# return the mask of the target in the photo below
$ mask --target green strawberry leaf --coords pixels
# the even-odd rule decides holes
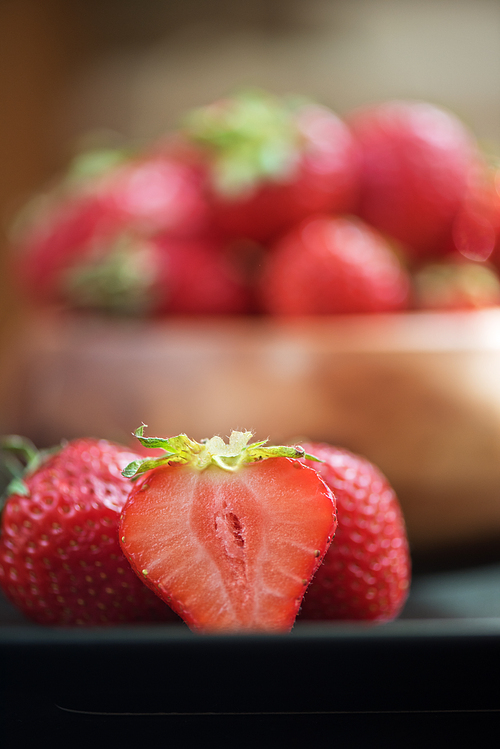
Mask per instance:
[[[234,96],[192,111],[186,120],[185,129],[187,136],[207,150],[212,162],[212,177],[216,190],[227,197],[236,196],[253,190],[255,186],[264,180],[279,181],[290,177],[296,171],[301,148],[301,137],[294,119],[295,102],[280,98],[259,90],[246,90]]]
[[[286,457],[294,459],[305,458],[321,462],[317,457],[305,453],[304,449],[299,446],[266,446],[267,440],[248,444],[253,432],[232,431],[227,443],[218,435],[198,443],[183,434],[168,438],[144,437],[144,429],[146,425],[142,424],[134,434],[144,447],[164,450],[164,455],[133,461],[121,472],[126,478],[134,478],[148,471],[163,465],[175,463],[187,464],[198,470],[203,470],[213,464],[224,470],[234,472],[244,465],[275,457]]]

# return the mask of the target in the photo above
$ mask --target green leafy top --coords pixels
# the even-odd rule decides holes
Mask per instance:
[[[0,438],[0,511],[6,499],[12,494],[17,494],[23,496],[29,496],[29,489],[24,479],[35,472],[44,460],[50,455],[61,449],[60,445],[56,447],[43,450],[38,450],[30,440],[22,436],[16,435],[10,435]]]
[[[228,197],[240,195],[251,190],[261,181],[285,179],[295,173],[301,148],[301,135],[295,121],[294,113],[299,103],[295,98],[280,98],[259,90],[250,90],[192,111],[186,120],[185,131],[189,138],[206,148],[211,155],[213,171],[212,176],[215,188],[222,194]]]
[[[226,471],[235,472],[243,465],[275,457],[304,458],[318,461],[315,457],[305,453],[304,449],[299,446],[271,446],[265,447],[267,440],[248,444],[253,432],[232,431],[227,444],[219,435],[198,443],[183,434],[168,438],[144,437],[144,424],[133,433],[144,447],[155,449],[159,448],[164,451],[164,455],[133,461],[122,472],[125,477],[134,478],[145,472],[166,464],[187,464],[200,471],[211,465],[215,465]]]

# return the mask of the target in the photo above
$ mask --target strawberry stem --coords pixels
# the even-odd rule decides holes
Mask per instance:
[[[305,453],[303,447],[286,445],[265,447],[267,440],[248,444],[253,432],[232,431],[227,444],[219,435],[197,443],[184,434],[169,438],[144,437],[144,424],[135,431],[134,435],[144,447],[164,450],[164,455],[135,461],[126,466],[122,473],[125,477],[135,478],[145,472],[167,464],[187,464],[200,472],[213,464],[228,472],[236,472],[243,465],[275,457],[286,457],[294,459],[305,458],[318,461],[316,457]]]
[[[229,197],[235,197],[252,190],[259,183],[266,180],[281,180],[288,177],[296,171],[298,157],[301,147],[300,135],[293,116],[295,103],[258,90],[246,90],[232,97],[192,111],[187,119],[185,130],[188,137],[205,148],[210,154],[212,162],[212,177],[218,192]]]
[[[18,494],[22,496],[29,496],[29,490],[24,478],[35,471],[46,457],[60,449],[60,446],[45,450],[38,450],[30,440],[22,436],[16,435],[10,435],[0,438],[0,465],[2,476],[2,487],[0,487],[0,511],[6,499],[12,494]]]

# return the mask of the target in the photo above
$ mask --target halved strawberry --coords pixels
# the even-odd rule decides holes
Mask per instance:
[[[219,436],[200,444],[183,435],[168,439],[144,438],[142,427],[135,433],[143,445],[165,450],[164,456],[135,462],[123,472],[130,477],[146,471],[145,477],[137,482],[121,514],[120,539],[123,551],[139,577],[178,613],[194,631],[287,631],[292,627],[306,588],[326,552],[336,528],[335,501],[332,493],[317,473],[296,459],[304,455],[301,447],[264,447],[264,442],[248,444],[251,432],[233,432],[227,445]]]

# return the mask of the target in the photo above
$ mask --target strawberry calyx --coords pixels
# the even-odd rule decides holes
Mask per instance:
[[[106,238],[94,244],[87,256],[61,273],[59,284],[64,299],[69,301],[74,308],[103,311],[120,316],[146,316],[153,308],[156,301],[154,290],[155,282],[159,273],[157,257],[153,245],[146,239],[135,236],[130,232],[122,232],[112,239]]]
[[[263,180],[282,180],[295,173],[301,148],[301,135],[294,118],[297,102],[284,100],[258,90],[250,90],[192,111],[186,120],[185,133],[194,142],[207,149],[211,159],[213,184],[216,190],[226,197],[236,197],[250,191]]]
[[[8,496],[15,494],[29,497],[30,491],[24,479],[33,474],[47,457],[61,448],[59,447],[42,450],[38,450],[30,440],[22,436],[16,435],[3,436],[0,441],[1,467],[4,487],[0,494],[0,511]]]
[[[450,259],[425,265],[414,274],[415,302],[418,309],[475,309],[498,305],[500,301],[500,278],[493,267],[484,262],[477,262],[463,258]]]
[[[175,464],[186,464],[196,470],[202,471],[210,466],[215,465],[228,472],[235,472],[243,465],[260,461],[275,457],[286,457],[296,459],[305,458],[310,460],[319,461],[316,457],[305,453],[303,447],[286,445],[280,446],[265,446],[269,440],[248,443],[253,434],[249,431],[232,431],[227,444],[219,435],[197,442],[182,434],[170,438],[144,437],[144,429],[146,425],[142,424],[134,433],[143,447],[164,450],[164,455],[134,461],[126,466],[122,473],[126,478],[135,478],[148,471],[164,465]]]
[[[69,167],[65,183],[73,187],[87,184],[91,181],[101,178],[128,161],[134,155],[130,151],[124,148],[110,147],[103,146],[86,149],[74,157]]]

